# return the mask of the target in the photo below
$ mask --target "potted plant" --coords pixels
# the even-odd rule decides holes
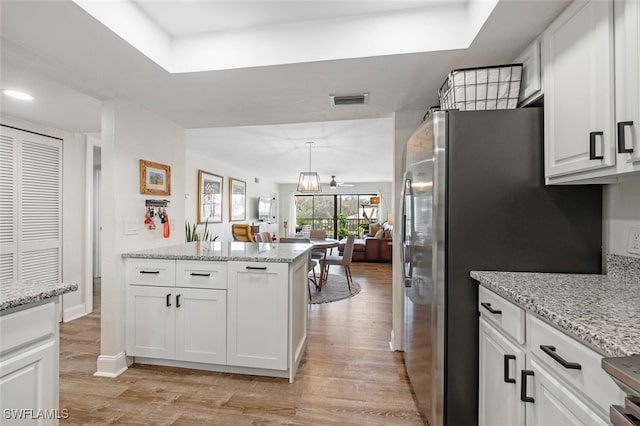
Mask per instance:
[[[307,221],[304,219],[299,219],[297,220],[296,233],[297,233],[302,231],[302,227],[307,224]]]
[[[338,216],[338,222],[339,226],[337,234],[339,239],[342,239],[347,237],[351,234],[350,233],[347,227],[347,219],[345,214],[341,212]]]
[[[188,221],[185,221],[185,230],[186,242],[199,241],[217,241],[218,235],[213,236],[209,233],[208,226],[208,221],[206,221],[202,236],[199,235],[197,231],[197,224],[190,225]]]

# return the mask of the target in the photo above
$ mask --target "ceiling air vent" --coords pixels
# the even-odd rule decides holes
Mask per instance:
[[[368,103],[368,99],[369,93],[357,95],[350,95],[340,96],[330,95],[330,103],[332,106],[351,105],[360,105]]]

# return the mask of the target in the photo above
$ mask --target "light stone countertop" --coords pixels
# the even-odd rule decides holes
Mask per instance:
[[[41,301],[77,290],[79,285],[75,284],[29,281],[22,281],[12,280],[10,281],[0,281],[0,311],[4,311],[13,308]]]
[[[123,253],[122,257],[129,258],[192,260],[213,261],[241,261],[283,263],[291,263],[301,256],[305,255],[314,245],[307,243],[250,243],[233,241],[229,242],[217,242],[191,242],[178,245],[162,247],[127,253]]]
[[[626,356],[640,353],[640,288],[639,259],[627,273],[609,267],[609,275],[481,271],[472,271],[471,276],[483,286],[542,318],[555,327],[594,348],[606,356]]]

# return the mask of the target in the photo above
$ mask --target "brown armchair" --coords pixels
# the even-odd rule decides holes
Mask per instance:
[[[234,241],[252,242],[256,242],[251,232],[251,226],[248,224],[232,224],[232,234]]]

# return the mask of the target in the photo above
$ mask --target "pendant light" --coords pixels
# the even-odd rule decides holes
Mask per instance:
[[[337,182],[335,180],[335,175],[330,176],[332,177],[331,181],[330,181],[329,185],[331,189],[336,189],[337,187]]]
[[[317,172],[311,172],[311,148],[315,142],[306,142],[309,146],[309,172],[300,172],[299,180],[297,188],[297,192],[310,193],[314,193],[321,192],[320,178]]]

